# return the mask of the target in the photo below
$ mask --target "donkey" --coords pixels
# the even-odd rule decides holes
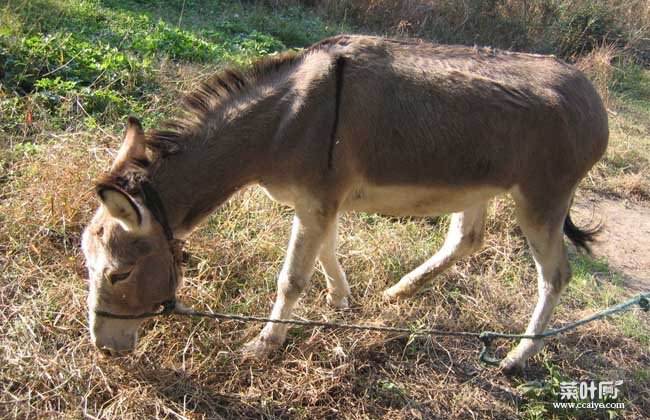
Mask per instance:
[[[134,349],[141,320],[110,318],[106,314],[135,315],[154,310],[173,297],[179,285],[178,242],[235,192],[252,184],[260,184],[272,199],[296,209],[286,258],[277,283],[277,296],[270,318],[287,319],[313,274],[316,259],[321,263],[327,278],[327,303],[340,309],[349,306],[350,289],[336,255],[338,214],[344,211],[380,212],[384,214],[426,216],[452,213],[448,236],[438,252],[383,293],[388,300],[406,299],[460,258],[481,249],[488,200],[506,192],[515,200],[517,220],[528,241],[538,272],[538,300],[525,334],[542,333],[571,275],[562,232],[579,247],[586,248],[594,233],[574,226],[568,213],[578,183],[605,152],[608,140],[607,114],[599,96],[587,78],[576,69],[552,57],[468,47],[345,35],[329,38],[302,51],[285,53],[263,59],[244,71],[227,70],[185,97],[185,117],[168,122],[161,129],[145,132],[137,118],[129,117],[124,141],[110,170],[97,182],[96,191],[101,204],[83,235],[83,249],[89,271],[89,325],[92,343],[109,354],[124,354]],[[243,350],[261,357],[282,345],[288,326],[270,323]],[[542,340],[522,339],[500,365],[506,371],[520,368],[542,347]]]

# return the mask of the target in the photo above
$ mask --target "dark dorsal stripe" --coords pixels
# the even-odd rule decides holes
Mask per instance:
[[[335,108],[334,119],[330,139],[328,155],[328,169],[332,169],[333,161],[333,156],[334,146],[336,142],[336,136],[338,128],[340,111],[342,89],[343,85],[343,74],[345,62],[345,58],[342,56],[338,56],[335,63],[335,81],[336,85],[335,100]]]

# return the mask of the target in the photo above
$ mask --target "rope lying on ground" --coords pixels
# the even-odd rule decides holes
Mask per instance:
[[[97,315],[110,318],[125,319],[141,319],[173,314],[222,320],[231,320],[241,322],[275,323],[332,329],[341,329],[403,333],[413,335],[430,335],[460,337],[473,337],[479,339],[483,345],[478,358],[483,362],[490,365],[499,365],[500,360],[489,357],[488,352],[490,344],[496,339],[541,339],[560,334],[583,325],[612,315],[616,313],[630,310],[632,306],[639,304],[641,309],[647,312],[650,310],[650,292],[639,294],[639,295],[623,303],[611,307],[578,321],[571,323],[560,328],[548,330],[543,333],[531,335],[525,334],[515,334],[492,332],[488,331],[480,332],[450,331],[434,329],[414,329],[394,327],[349,324],[329,322],[288,319],[273,319],[262,317],[195,311],[174,300],[167,301],[162,304],[163,308],[161,311],[136,315],[121,315],[98,311]]]

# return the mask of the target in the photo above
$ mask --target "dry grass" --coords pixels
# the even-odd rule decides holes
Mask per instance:
[[[430,38],[439,42],[487,45],[518,50],[560,54],[565,57],[587,52],[604,42],[612,42],[621,47],[625,46],[640,60],[650,63],[650,0],[558,0],[525,1],[509,0],[495,1],[467,0],[461,1],[443,0],[326,0],[315,2],[311,0],[268,0],[272,5],[280,5],[301,3],[315,6],[322,13],[338,20],[348,20],[373,32]]]
[[[548,403],[557,399],[525,397],[517,386],[528,381],[548,381],[560,378],[626,381],[621,394],[628,407],[618,415],[627,419],[647,418],[650,412],[649,319],[636,312],[586,326],[551,341],[534,360],[523,378],[507,378],[477,361],[478,343],[468,340],[293,328],[284,351],[265,361],[243,360],[237,350],[260,330],[258,325],[175,318],[147,321],[136,354],[122,359],[106,358],[93,349],[87,334],[85,273],[78,239],[96,204],[91,183],[106,167],[118,145],[122,127],[107,127],[90,131],[82,124],[63,130],[49,124],[47,110],[34,107],[29,125],[24,115],[5,115],[3,121],[19,121],[0,138],[0,352],[3,362],[0,366],[0,418],[13,418],[487,418],[608,417],[607,412],[552,412]],[[326,306],[323,275],[317,272],[297,311],[296,317],[373,324],[466,330],[523,331],[536,297],[535,270],[524,240],[514,222],[511,202],[498,198],[491,207],[485,249],[459,263],[411,301],[388,305],[380,299],[381,292],[434,252],[443,242],[447,219],[392,219],[362,214],[343,216],[338,254],[352,285],[353,309],[338,312]],[[291,211],[270,202],[258,188],[239,193],[192,236],[188,246],[191,257],[180,299],[194,307],[225,312],[267,315],[275,295],[275,278],[280,268],[288,237]],[[646,114],[617,103],[612,97],[612,137],[608,154],[584,183],[585,188],[630,199],[647,199],[650,144]],[[621,278],[603,263],[573,255],[575,277],[552,322],[561,326],[630,296],[621,285]],[[189,65],[164,65],[156,73],[163,95],[152,103],[150,113],[169,114],[174,93],[188,88],[214,69]],[[596,50],[589,59],[595,76],[609,78],[618,71],[610,66],[613,52]],[[511,344],[499,342],[496,354],[503,356]]]
[[[419,338],[373,333],[292,329],[286,349],[269,361],[244,361],[236,350],[259,331],[259,326],[173,318],[149,321],[136,354],[122,359],[107,359],[91,348],[86,329],[85,283],[78,237],[95,204],[90,191],[91,181],[105,167],[117,143],[100,132],[58,134],[57,141],[13,161],[2,191],[0,316],[2,340],[2,398],[0,408],[3,417],[190,418],[214,417],[371,418],[491,417],[506,418],[531,416],[528,402],[516,388],[523,379],[509,379],[477,362],[478,343],[468,340]],[[443,240],[445,218],[439,221],[420,219],[395,220],[368,215],[346,215],[342,222],[340,257],[351,280],[354,309],[337,312],[325,306],[322,274],[317,273],[297,312],[298,317],[387,325],[428,325],[446,329],[521,331],[530,314],[536,291],[534,269],[507,200],[497,200],[492,207],[486,247],[482,252],[462,262],[412,301],[389,306],[380,299],[380,292],[433,252]],[[289,229],[290,211],[270,202],[257,188],[240,193],[213,216],[188,244],[192,257],[180,298],[193,306],[234,313],[267,314],[274,296],[274,278],[280,266]],[[639,418],[650,410],[647,340],[641,329],[649,324],[630,315],[617,320],[594,324],[550,342],[542,354],[534,360],[524,379],[542,379],[548,374],[541,362],[550,362],[571,378],[625,379],[626,418]],[[578,258],[577,263],[588,266],[564,299],[555,318],[556,325],[575,320],[627,296],[607,274]],[[503,355],[509,344],[500,342],[498,354]],[[621,328],[632,322],[635,335]]]
[[[650,197],[650,125],[647,121],[650,116],[650,97],[646,85],[650,85],[650,70],[639,70],[632,64],[633,60],[627,49],[621,49],[613,43],[604,43],[587,54],[576,59],[575,65],[589,77],[600,94],[609,112],[610,141],[606,155],[589,176],[585,185],[593,191],[635,201],[647,201]],[[631,89],[637,97],[633,102],[628,98]],[[629,72],[639,72],[636,77],[629,76]]]
[[[587,188],[600,194],[612,195],[621,199],[646,202],[650,199],[650,125],[647,120],[650,116],[650,109],[646,110],[632,106],[621,98],[619,94],[609,95],[610,113],[609,119],[610,129],[610,141],[605,157],[599,162],[582,185]],[[645,73],[650,75],[650,71]],[[608,92],[611,88],[606,88]],[[649,81],[650,77],[646,76]]]
[[[619,49],[613,42],[609,44],[605,43],[583,56],[578,58],[576,62],[576,66],[589,77],[601,96],[606,107],[610,109],[614,107],[611,89],[616,71],[621,71],[615,66],[614,62],[624,56],[624,52]]]

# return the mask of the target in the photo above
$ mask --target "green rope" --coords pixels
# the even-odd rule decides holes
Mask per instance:
[[[638,304],[644,312],[650,311],[650,293],[636,295],[636,297],[618,305],[613,306],[607,309],[583,319],[569,324],[560,328],[548,330],[542,333],[533,335],[519,334],[513,334],[490,332],[484,332],[480,333],[479,338],[482,343],[482,348],[478,358],[483,362],[490,365],[498,366],[502,360],[492,358],[487,355],[489,347],[493,340],[497,338],[512,339],[542,339],[548,337],[557,335],[591,322],[607,317],[619,312],[623,312],[629,310],[633,306]]]
[[[486,364],[498,366],[502,360],[493,358],[488,355],[490,346],[495,339],[505,339],[509,340],[522,339],[541,339],[560,334],[596,320],[611,316],[616,313],[627,311],[634,305],[639,305],[643,311],[648,312],[650,308],[650,292],[639,294],[639,295],[623,303],[611,307],[578,321],[566,325],[560,328],[548,330],[539,334],[514,334],[485,331],[481,332],[450,331],[434,329],[412,329],[395,327],[360,325],[289,319],[275,319],[260,317],[197,311],[188,308],[174,300],[163,303],[163,309],[158,312],[135,315],[122,315],[96,311],[97,315],[110,318],[125,319],[140,319],[174,314],[187,316],[202,317],[220,320],[231,320],[241,322],[250,322],[273,323],[332,329],[343,329],[400,333],[415,335],[430,335],[460,337],[473,337],[479,339],[483,345],[478,358]]]

